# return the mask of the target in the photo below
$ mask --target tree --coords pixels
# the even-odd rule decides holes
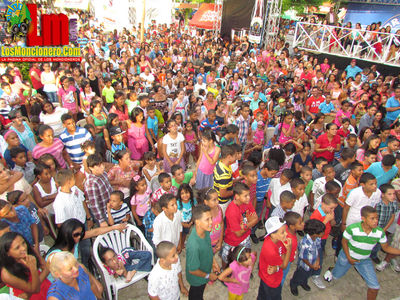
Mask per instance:
[[[290,9],[294,9],[300,13],[304,13],[305,7],[309,6],[307,7],[313,6],[318,7],[323,4],[327,0],[282,0],[282,12],[284,12]]]

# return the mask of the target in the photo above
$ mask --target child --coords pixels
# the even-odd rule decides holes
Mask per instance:
[[[300,173],[303,166],[307,166],[312,167],[312,158],[310,154],[311,152],[311,144],[308,142],[303,142],[301,151],[294,156],[291,168],[294,172],[294,177],[300,177]]]
[[[283,271],[283,277],[281,282],[281,286],[283,287],[286,277],[289,272],[291,264],[295,260],[297,251],[297,246],[298,244],[296,232],[305,230],[304,229],[304,224],[303,219],[298,213],[291,211],[289,211],[285,213],[284,218],[283,218],[286,223],[287,227],[286,231],[287,235],[287,239],[290,239],[292,245],[291,252],[288,265],[287,266]]]
[[[154,230],[153,226],[155,218],[162,212],[162,210],[159,203],[157,202],[151,202],[151,209],[149,209],[146,213],[143,218],[143,225],[145,229],[145,237],[147,240],[152,246],[154,249],[154,245],[152,240],[153,238],[153,234]]]
[[[261,250],[259,262],[259,270],[258,274],[261,279],[257,299],[281,299],[282,287],[281,283],[283,278],[283,270],[287,268],[291,254],[292,248],[292,240],[287,238],[285,222],[280,221],[279,217],[270,217],[265,224],[266,231],[267,233]]]
[[[331,101],[332,100],[330,94],[327,94],[325,98],[325,101],[319,104],[319,112],[325,115],[325,117],[329,116],[334,117],[336,116],[335,109],[335,107]]]
[[[191,186],[195,185],[196,179],[193,175],[193,172],[187,172],[185,173],[183,169],[180,165],[173,165],[171,169],[172,176],[172,186],[176,187],[178,189],[183,183],[188,184]]]
[[[342,143],[343,144],[345,139],[349,136],[350,132],[349,128],[351,121],[350,123],[350,119],[346,118],[344,118],[343,120],[342,118],[341,124],[342,126],[338,129],[337,134],[341,137]]]
[[[350,191],[358,187],[360,178],[363,173],[363,165],[357,161],[352,162],[349,167],[350,169],[350,173],[345,183],[344,183],[340,197],[338,198],[338,202],[339,206],[343,207],[346,199]]]
[[[150,209],[150,201],[151,191],[148,187],[145,177],[137,175],[131,181],[130,191],[130,195],[131,201],[130,199],[131,211],[133,216],[135,220],[136,226],[145,234],[145,228],[143,224],[143,219],[145,215]]]
[[[387,238],[382,228],[378,227],[377,224],[378,215],[376,209],[367,205],[361,209],[361,222],[357,222],[347,227],[343,234],[343,248],[340,253],[335,266],[332,271],[328,270],[324,275],[324,279],[328,281],[336,280],[344,276],[353,264],[368,285],[367,295],[367,299],[376,299],[380,286],[373,268],[372,262],[369,258],[372,250],[377,243],[380,243],[383,250],[389,254],[400,255],[400,250],[392,247],[387,244]]]
[[[279,205],[279,198],[281,193],[286,190],[290,190],[290,186],[289,182],[290,180],[293,176],[293,172],[289,169],[284,169],[280,178],[273,178],[271,181],[268,192],[270,194],[269,199],[268,201],[267,199],[267,206],[269,209],[269,217],[275,208],[275,207]]]
[[[354,150],[355,151],[357,151],[358,148],[357,143],[357,135],[353,133],[349,133],[346,139],[346,141],[347,147]]]
[[[164,154],[164,170],[169,173],[171,168],[175,163],[181,165],[183,169],[185,169],[185,165],[183,157],[185,152],[184,138],[183,134],[178,132],[178,124],[172,120],[168,120],[167,125],[168,132],[162,139],[162,150]]]
[[[221,255],[223,268],[227,266],[229,253],[232,248],[240,245],[249,248],[251,247],[250,238],[251,228],[258,223],[258,218],[253,206],[250,202],[250,191],[248,186],[244,183],[238,182],[233,187],[234,200],[229,204],[225,214],[226,222],[226,227],[224,241],[222,248],[222,253]]]
[[[180,293],[181,293],[188,297],[188,291],[183,282],[181,265],[180,262],[176,247],[173,243],[167,241],[163,241],[156,247],[156,254],[159,259],[148,277],[148,292],[150,299],[169,300],[176,300],[180,299]]]
[[[82,159],[82,165],[80,171],[81,172],[87,176],[90,172],[87,165],[87,159],[89,155],[91,155],[95,154],[96,150],[94,141],[88,140],[89,141],[85,141],[81,146],[81,148],[84,153],[84,155]]]
[[[301,169],[300,173],[300,177],[304,182],[306,187],[305,188],[305,192],[311,207],[312,203],[310,201],[310,196],[312,189],[314,180],[313,182],[312,177],[312,168],[308,166],[303,166]]]
[[[264,122],[262,121],[258,121],[257,126],[253,139],[254,144],[261,146],[263,146],[265,141],[264,132]]]
[[[11,130],[9,130],[4,134],[4,138],[8,145],[8,148],[4,151],[3,156],[7,163],[10,169],[14,168],[15,164],[11,157],[10,152],[11,149],[17,147],[22,148],[27,154],[28,158],[32,159],[31,152],[21,143],[19,138],[15,131]]]
[[[52,203],[53,203],[56,197],[58,192],[54,178],[51,176],[51,172],[50,167],[42,163],[38,163],[34,169],[34,173],[37,180],[33,187],[33,196],[34,200],[37,205],[42,208],[46,208],[50,215],[54,215],[54,211]]]
[[[277,216],[281,218],[283,218],[286,212],[291,211],[294,205],[295,205],[296,197],[291,191],[283,191],[280,195],[280,204],[276,207],[275,208],[271,214],[271,217]]]
[[[349,148],[343,148],[342,152],[340,154],[340,158],[338,162],[334,167],[335,175],[335,179],[336,179],[343,185],[347,179],[350,173],[350,169],[349,167],[351,163],[355,161],[355,151]]]
[[[155,108],[154,106],[150,106],[148,107],[147,108],[147,115],[148,113],[147,120],[147,125],[148,131],[153,142],[153,144],[157,143],[158,137],[158,126],[159,128],[158,119],[155,113]]]
[[[205,205],[209,207],[210,209],[212,220],[212,229],[210,233],[211,244],[213,249],[214,254],[218,252],[221,249],[223,241],[224,225],[222,210],[218,204],[218,194],[214,189],[210,189],[205,193],[203,201]]]
[[[312,171],[312,180],[314,181],[319,178],[323,176],[322,173],[322,167],[327,164],[328,164],[328,161],[323,157],[319,157],[314,160],[315,166],[315,167]]]
[[[389,136],[387,140],[387,146],[388,147],[384,148],[378,152],[377,159],[379,161],[381,161],[384,156],[389,154],[395,156],[395,155],[399,149],[399,141],[396,137],[390,136]]]
[[[245,161],[243,165],[241,169],[242,169],[241,173],[243,177],[244,178],[242,182],[247,185],[250,189],[250,203],[253,203],[252,204],[255,209],[257,202],[256,192],[257,182],[257,170],[253,163],[249,161]]]
[[[77,98],[76,89],[74,86],[74,82],[73,78],[69,78],[66,76],[62,76],[60,80],[61,86],[57,92],[59,101],[60,107],[63,107],[69,110],[73,115],[75,122],[77,118],[78,108],[78,102]],[[72,79],[72,84],[71,82]]]
[[[230,254],[229,261],[230,261],[229,265],[218,277],[218,279],[226,284],[228,288],[228,299],[242,299],[244,294],[248,292],[250,285],[250,277],[256,261],[257,256],[257,252],[251,252],[251,249],[243,246],[238,246],[233,249]]]
[[[330,164],[325,164],[322,169],[323,177],[321,177],[315,180],[314,181],[312,192],[312,196],[313,200],[312,203],[314,203],[314,199],[319,199],[324,193],[325,195],[325,185],[328,181],[333,180],[335,181],[342,187],[341,183],[337,180],[335,178],[335,172],[334,167]]]
[[[259,122],[263,122],[264,124],[263,119],[263,113],[261,112],[257,112],[259,113],[253,113],[253,116],[254,120],[251,125],[252,130],[255,131],[257,130],[258,124]]]
[[[312,219],[305,222],[304,231],[306,235],[300,243],[299,248],[299,256],[297,268],[293,275],[292,279],[290,281],[290,290],[293,295],[298,297],[298,286],[300,286],[306,291],[310,291],[311,289],[307,283],[309,277],[313,276],[313,274],[321,268],[320,262],[321,258],[320,254],[321,244],[321,238],[324,234],[325,226],[321,221]],[[320,288],[326,288],[321,286]]]
[[[217,120],[216,119],[216,112],[214,109],[210,109],[208,112],[207,117],[204,121],[201,122],[200,127],[200,132],[202,132],[207,128],[211,128],[211,130],[215,133],[213,134],[217,134],[217,133],[220,128],[220,127]]]
[[[8,105],[6,100],[2,98],[0,98],[0,114],[3,118],[2,121],[2,125],[5,126],[12,122],[11,121],[8,116],[11,110],[11,106]]]
[[[151,199],[152,202],[158,202],[161,196],[167,193],[174,194],[172,195],[177,195],[177,188],[174,186],[172,186],[172,182],[171,177],[168,173],[163,172],[158,175],[158,180],[161,186],[160,188],[159,188],[152,194]]]
[[[211,129],[205,129],[201,136],[201,140],[199,157],[196,164],[196,189],[200,191],[204,190],[212,186],[213,182],[213,172],[221,152],[221,148],[216,146],[216,139],[214,134]]]
[[[241,146],[235,143],[229,146],[232,147],[234,151],[235,161],[231,166],[232,172],[232,176],[234,181],[240,180],[240,168],[239,161],[241,161],[242,160],[243,150]]]
[[[388,154],[383,157],[381,162],[376,162],[370,165],[370,167],[364,172],[367,172],[373,174],[377,180],[378,187],[379,187],[383,184],[391,182],[397,175],[398,171],[398,169],[396,165],[395,167],[396,159],[392,154]]]
[[[325,284],[321,280],[320,276],[327,239],[331,231],[332,226],[336,225],[335,220],[335,215],[334,211],[338,205],[337,199],[334,195],[326,193],[322,198],[322,201],[318,208],[314,211],[310,218],[321,221],[325,226],[324,234],[321,238],[321,246],[319,254],[319,261],[320,269],[316,271],[312,277],[311,277],[313,282],[318,288],[322,289],[326,288]]]
[[[238,142],[238,135],[239,129],[236,125],[232,124],[229,124],[226,128],[225,135],[221,138],[220,143],[221,146],[228,145],[230,145]]]
[[[241,148],[244,149],[248,141],[251,141],[252,132],[250,124],[250,119],[249,112],[250,114],[250,109],[248,104],[244,103],[241,108],[239,117],[236,119],[235,124],[239,129],[238,136]]]
[[[118,161],[114,159],[114,155],[117,151],[121,151],[126,149],[126,147],[123,141],[123,135],[125,132],[119,127],[115,126],[110,128],[109,133],[112,140],[111,149],[111,162],[114,164],[118,164]]]
[[[377,160],[377,155],[375,151],[367,150],[366,149],[364,156],[364,160],[362,161],[361,162],[363,166],[363,169],[366,170],[370,167],[370,165],[376,162]]]
[[[104,103],[105,101],[107,110],[110,110],[113,104],[114,100],[115,89],[111,86],[111,80],[108,78],[107,77],[104,81],[105,85],[102,91],[102,95],[103,101]]]
[[[144,168],[143,166],[142,172],[145,177],[147,183],[149,186],[151,182],[154,177],[159,175],[162,171],[162,169],[156,160],[156,156],[154,152],[150,151],[145,153],[143,159],[145,163]]]
[[[275,117],[275,120],[279,120],[279,119],[286,111],[286,100],[283,98],[279,98],[278,101],[278,105],[275,106],[273,110],[273,113]]]
[[[187,234],[190,232],[190,229],[193,224],[192,219],[192,210],[195,205],[197,205],[197,202],[194,198],[193,191],[189,184],[183,183],[179,188],[177,196],[177,203],[178,209],[181,213],[182,217],[182,231],[180,241],[181,242],[180,249],[184,249],[185,242]]]
[[[293,161],[296,151],[296,147],[294,143],[292,142],[288,142],[283,148],[284,154],[284,158],[285,158],[283,163],[280,167],[280,168],[279,172],[275,175],[276,178],[280,177],[284,169],[291,169],[292,167]],[[292,177],[294,176],[293,174]]]
[[[128,247],[121,250],[121,254],[117,254],[113,249],[106,247],[100,247],[99,252],[99,256],[102,262],[110,275],[113,275],[116,279],[120,276],[126,278],[124,282],[130,282],[136,273],[138,271],[149,272],[152,268],[152,256],[151,252],[147,251],[142,251],[134,250],[134,248]]]
[[[285,145],[290,142],[293,138],[295,134],[295,120],[293,119],[293,115],[290,111],[283,113],[282,121],[278,126],[278,140],[281,145]]]
[[[376,209],[378,214],[378,227],[382,228],[385,233],[386,233],[388,229],[393,223],[395,216],[399,209],[398,207],[398,203],[396,200],[396,195],[394,187],[390,184],[384,184],[379,187],[382,194],[380,202],[376,205]],[[388,263],[388,262],[384,260],[381,263],[377,255],[380,249],[380,245],[376,245],[373,249],[371,253],[371,260],[378,264],[375,268],[380,271],[384,270]]]
[[[182,252],[180,246],[181,248],[180,238],[182,230],[182,216],[180,211],[178,211],[176,197],[173,195],[168,193],[161,196],[159,200],[161,208],[163,211],[155,218],[153,226],[154,229],[153,234],[153,242],[156,247],[161,241],[169,241],[173,243],[177,248],[178,253]]]
[[[128,206],[124,201],[124,193],[120,191],[113,191],[110,196],[109,202],[107,204],[107,214],[108,222],[110,226],[116,224],[127,222],[130,220],[130,210]]]
[[[29,184],[33,184],[34,180],[35,182],[35,177],[34,173],[35,165],[33,162],[27,161],[27,154],[25,150],[20,147],[15,147],[10,149],[10,155],[12,160],[15,164],[13,170],[16,171],[23,173],[24,177]]]
[[[193,159],[193,161],[197,161],[196,152],[198,138],[196,132],[193,127],[193,122],[192,124],[189,120],[185,125],[185,130],[184,128],[183,134],[185,138],[185,160],[186,164],[189,164],[189,159],[191,155]]]

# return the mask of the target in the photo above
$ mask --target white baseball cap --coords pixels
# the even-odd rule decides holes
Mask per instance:
[[[267,236],[276,231],[284,225],[287,223],[277,216],[275,216],[267,219],[267,220],[265,223],[266,232],[266,236]]]

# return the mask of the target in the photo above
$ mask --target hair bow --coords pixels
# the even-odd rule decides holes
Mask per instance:
[[[140,176],[139,175],[135,175],[133,178],[134,181],[137,182],[140,180]]]

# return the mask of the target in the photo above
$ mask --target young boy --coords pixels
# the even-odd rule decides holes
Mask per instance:
[[[217,120],[216,119],[216,111],[212,109],[211,108],[208,112],[207,117],[204,121],[201,122],[200,127],[200,131],[204,131],[204,129],[208,127],[212,129],[215,134],[217,134],[217,133],[220,128],[220,127]]]
[[[376,153],[371,151],[372,150],[366,150],[364,156],[364,161],[361,162],[363,166],[363,169],[366,170],[370,167],[370,165],[376,162],[377,160],[377,155]]]
[[[240,179],[241,174],[240,173],[240,161],[242,160],[243,150],[241,146],[235,143],[229,146],[232,147],[234,151],[235,161],[231,166],[232,172],[232,177],[234,182],[235,182]]]
[[[112,86],[111,80],[108,78],[104,79],[105,85],[102,91],[102,97],[103,101],[106,105],[106,107],[108,110],[112,107],[114,100],[115,89]]]
[[[146,213],[143,218],[143,225],[145,229],[145,237],[150,244],[154,247],[153,240],[152,242],[153,237],[153,233],[154,229],[153,226],[155,218],[162,212],[159,202],[151,202],[151,209],[149,209]]]
[[[183,168],[179,165],[174,165],[171,167],[172,181],[172,186],[176,187],[178,189],[183,183],[187,183],[192,186],[194,186],[196,179],[193,175],[193,172],[184,172]]]
[[[353,133],[352,133],[348,134],[348,135],[346,139],[347,147],[352,150],[357,151],[358,148],[357,143],[357,135]]]
[[[210,233],[212,229],[212,219],[211,212],[209,207],[201,204],[193,208],[192,219],[193,217],[194,226],[188,238],[186,248],[186,279],[190,285],[189,296],[188,300],[197,300],[203,299],[204,290],[208,281],[214,281],[218,278],[217,273],[220,273],[220,268],[213,254],[210,237]]]
[[[388,245],[386,236],[382,228],[377,226],[378,220],[378,215],[376,209],[368,205],[361,208],[361,221],[354,223],[346,228],[343,234],[343,248],[340,253],[335,266],[332,271],[328,270],[324,275],[324,279],[328,281],[336,280],[344,276],[353,265],[364,279],[368,287],[367,294],[367,299],[370,300],[376,299],[380,286],[373,268],[372,262],[369,258],[372,250],[377,243],[380,243],[383,250],[389,254],[400,255],[400,249],[396,249]]]
[[[335,107],[331,101],[331,95],[329,94],[327,94],[325,98],[325,101],[319,104],[319,109],[321,114],[322,112],[325,116],[326,118],[326,115],[333,117],[335,117],[336,116]]]
[[[386,233],[388,229],[392,224],[395,218],[395,216],[399,209],[398,207],[398,203],[396,200],[396,195],[394,187],[390,184],[384,184],[379,187],[381,194],[381,201],[376,205],[376,209],[378,213],[378,227],[382,228],[385,233]],[[377,254],[381,248],[378,244],[372,251],[371,255],[371,259],[376,263],[378,263],[377,267],[376,265],[377,270],[382,271],[386,267],[388,263],[383,259],[382,264],[377,256]]]
[[[232,124],[228,124],[226,128],[225,135],[221,138],[220,143],[221,146],[228,145],[230,145],[238,142],[238,135],[239,129],[236,125]]]
[[[327,182],[324,187],[325,189],[325,194],[320,197],[317,199],[315,199],[313,208],[314,210],[318,209],[318,208],[322,202],[322,197],[326,194],[330,194],[334,196],[336,198],[338,198],[341,192],[341,188],[338,182],[334,181],[335,180],[331,180]]]
[[[296,196],[290,191],[283,191],[280,195],[280,204],[277,206],[275,208],[271,214],[271,217],[276,216],[283,218],[286,213],[286,212],[291,211],[296,201]]]
[[[299,248],[299,256],[297,268],[293,275],[292,279],[290,281],[290,291],[294,296],[298,296],[298,286],[300,286],[306,291],[310,291],[311,289],[309,285],[307,284],[308,278],[313,276],[317,272],[322,268],[320,263],[321,257],[321,238],[324,234],[325,226],[320,220],[311,219],[306,221],[304,227],[305,236],[300,243]],[[321,288],[326,288],[321,286],[317,286]]]
[[[318,208],[314,211],[310,218],[311,219],[315,219],[321,221],[325,226],[324,234],[321,238],[321,246],[319,256],[320,261],[319,262],[321,268],[315,272],[312,278],[313,283],[319,288],[322,289],[326,288],[325,284],[321,280],[320,276],[327,239],[331,231],[332,225],[335,225],[335,215],[334,211],[338,204],[337,198],[332,194],[327,193],[322,197],[322,201]]]
[[[267,193],[269,189],[272,178],[274,177],[279,170],[279,164],[274,160],[268,160],[263,166],[263,168],[257,173],[256,196],[257,201],[255,207],[255,208],[259,222],[257,227],[255,225],[252,229],[252,233],[251,237],[254,243],[257,238],[255,234],[256,228],[263,228],[263,221],[262,223],[265,199],[268,199]]]
[[[1,96],[2,99],[6,100],[6,103],[14,109],[19,108],[20,108],[21,99],[20,98],[16,93],[12,91],[10,84],[6,82],[2,82],[1,87],[2,91],[3,89],[3,93]]]
[[[268,192],[270,193],[269,202],[267,199],[267,206],[270,210],[269,213],[269,217],[275,208],[275,207],[279,205],[279,197],[282,192],[286,190],[291,190],[289,181],[292,179],[293,175],[293,171],[289,169],[283,169],[282,173],[280,178],[273,178],[271,181]]]
[[[359,186],[359,182],[360,178],[363,173],[363,168],[362,164],[357,161],[355,161],[349,166],[350,168],[350,172],[349,176],[343,186],[341,196],[337,199],[339,200],[338,202],[339,206],[344,207],[345,199],[346,201],[347,196],[351,190]]]
[[[287,268],[290,259],[292,248],[292,240],[287,238],[285,222],[281,222],[279,217],[270,217],[265,224],[267,235],[265,239],[261,250],[259,262],[259,270],[260,284],[257,299],[281,299],[282,287],[281,283],[283,278],[283,270]]]
[[[169,241],[173,243],[177,248],[178,253],[182,252],[181,251],[180,246],[180,238],[182,230],[181,218],[181,212],[177,208],[176,196],[167,193],[161,196],[159,200],[162,211],[155,219],[153,225],[153,242],[156,247],[161,241]]]
[[[14,147],[10,149],[10,155],[12,160],[15,164],[13,171],[17,171],[23,173],[24,177],[29,184],[33,183],[35,179],[34,171],[35,167],[35,165],[33,162],[27,161],[27,154],[25,150],[20,147]]]
[[[341,182],[336,179],[335,178],[335,171],[333,166],[329,164],[325,164],[322,168],[323,177],[321,177],[315,180],[314,181],[312,192],[312,202],[313,204],[315,199],[319,199],[326,191],[325,190],[325,185],[328,181],[332,180],[336,181],[342,188]]]
[[[226,226],[223,246],[221,256],[223,269],[228,265],[228,257],[231,249],[240,245],[249,248],[251,248],[250,238],[251,228],[257,224],[258,220],[257,215],[251,202],[250,201],[250,189],[246,184],[239,182],[234,184],[233,188],[234,200],[229,204],[225,214]]]
[[[178,191],[178,189],[174,186],[172,184],[171,176],[167,173],[163,172],[158,175],[158,180],[161,186],[160,188],[159,188],[152,194],[151,199],[152,202],[158,202],[161,196],[167,193],[169,193],[176,196]]]
[[[351,163],[355,161],[355,151],[349,148],[344,148],[340,154],[340,158],[338,163],[334,166],[335,175],[335,179],[336,179],[343,185],[347,179],[350,173],[350,169],[349,167]]]
[[[153,144],[157,143],[158,137],[158,128],[159,124],[158,123],[158,119],[156,116],[156,112],[155,107],[151,105],[147,109],[148,116],[146,121],[149,132],[150,135],[153,142]]]
[[[300,178],[304,181],[305,185],[305,193],[309,201],[309,202],[311,206],[310,200],[310,196],[312,189],[314,180],[313,182],[312,177],[312,168],[311,168],[308,166],[303,166],[301,169],[300,174]]]
[[[295,196],[296,200],[292,209],[293,211],[298,213],[303,217],[305,210],[305,209],[309,204],[307,197],[305,194],[305,185],[304,181],[300,178],[293,178],[290,182],[291,191],[292,191]]]
[[[296,232],[305,230],[304,229],[304,222],[302,217],[297,213],[292,211],[289,211],[285,213],[284,218],[283,218],[286,223],[287,227],[286,231],[287,235],[287,238],[291,240],[292,246],[291,252],[288,265],[286,269],[283,270],[283,276],[281,284],[282,288],[283,287],[285,279],[290,270],[290,267],[292,263],[295,259],[296,258],[297,248],[298,242]]]
[[[127,222],[130,220],[130,210],[128,206],[123,200],[124,200],[124,196],[123,192],[119,191],[113,191],[110,196],[110,200],[107,204],[107,212],[108,224],[111,225]]]
[[[161,241],[156,249],[156,254],[159,259],[148,277],[148,293],[151,300],[176,300],[180,299],[180,293],[181,293],[188,297],[188,291],[183,282],[182,271],[180,262],[176,247],[173,243],[166,241]]]
[[[219,203],[224,215],[226,210],[233,195],[233,182],[231,165],[235,162],[236,158],[234,149],[231,145],[221,146],[221,156],[214,169],[213,178],[213,189],[217,190]]]
[[[248,161],[247,161],[243,164],[242,168],[241,173],[243,177],[242,183],[246,184],[249,187],[250,191],[250,203],[253,203],[252,204],[255,209],[257,201],[256,195],[257,179],[257,170],[253,163]]]
[[[398,172],[398,168],[395,165],[396,160],[394,156],[392,154],[388,154],[383,157],[381,162],[376,162],[371,164],[369,168],[365,171],[372,174],[376,177],[378,187],[379,187],[383,184],[388,183],[393,179],[394,179]]]
[[[243,104],[240,110],[240,114],[236,121],[235,125],[239,128],[238,137],[242,149],[245,149],[246,144],[250,141],[252,140],[252,132],[250,124],[250,114],[249,116],[250,110],[249,105],[245,103],[246,104]]]
[[[111,160],[113,164],[118,164],[118,161],[113,158],[114,153],[118,151],[125,150],[126,148],[125,144],[123,142],[123,135],[125,132],[119,127],[115,126],[110,128],[109,133],[112,140],[111,149]]]
[[[323,176],[322,173],[322,167],[327,164],[328,164],[328,161],[323,157],[319,157],[315,159],[314,164],[315,162],[315,167],[312,171],[312,180],[314,181],[319,178]]]

